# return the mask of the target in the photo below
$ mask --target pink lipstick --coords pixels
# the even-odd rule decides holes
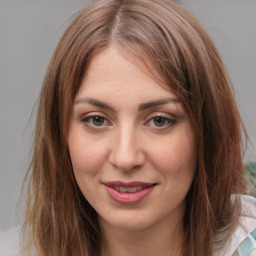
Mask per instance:
[[[139,182],[135,181],[135,182],[126,183],[118,181],[114,181],[110,182],[104,182],[103,184],[105,187],[111,199],[112,199],[118,203],[123,204],[133,204],[137,203],[142,200],[149,195],[151,191],[155,188],[156,184],[154,183],[149,183]]]

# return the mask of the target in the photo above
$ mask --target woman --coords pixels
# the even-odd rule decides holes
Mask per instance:
[[[181,7],[169,0],[105,0],[96,2],[81,12],[67,29],[57,47],[48,69],[40,96],[31,166],[27,175],[28,185],[26,214],[23,229],[23,252],[26,256],[31,251],[33,255],[177,255],[203,256],[208,255],[251,255],[255,254],[256,203],[254,198],[239,195],[246,193],[245,171],[242,160],[241,131],[245,131],[234,100],[223,64],[211,40],[196,20]]]

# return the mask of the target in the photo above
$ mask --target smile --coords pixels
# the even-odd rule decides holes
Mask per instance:
[[[130,187],[114,186],[114,190],[115,189],[120,192],[125,193],[132,193],[142,190],[143,188],[147,188],[142,186]]]
[[[108,194],[111,199],[120,204],[134,204],[139,202],[148,196],[152,191],[155,188],[156,184],[154,183],[133,182],[129,183],[125,183],[117,181],[113,181],[115,182],[109,182],[103,183]]]

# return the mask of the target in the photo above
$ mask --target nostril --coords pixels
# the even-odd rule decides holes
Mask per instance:
[[[123,171],[128,171],[139,168],[140,167],[144,165],[145,161],[145,157],[144,157],[142,152],[134,153],[133,155],[129,155],[125,154],[121,155],[121,152],[117,152],[116,154],[111,154],[110,159],[110,163],[116,168]]]

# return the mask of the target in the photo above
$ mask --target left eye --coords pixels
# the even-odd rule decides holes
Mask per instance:
[[[161,116],[157,116],[153,118],[148,122],[149,125],[161,128],[161,127],[165,127],[167,126],[175,123],[175,120]]]
[[[82,120],[83,122],[89,124],[91,126],[96,126],[98,127],[106,125],[108,122],[105,118],[101,116],[98,116],[94,115],[96,116],[91,116],[87,117]]]

